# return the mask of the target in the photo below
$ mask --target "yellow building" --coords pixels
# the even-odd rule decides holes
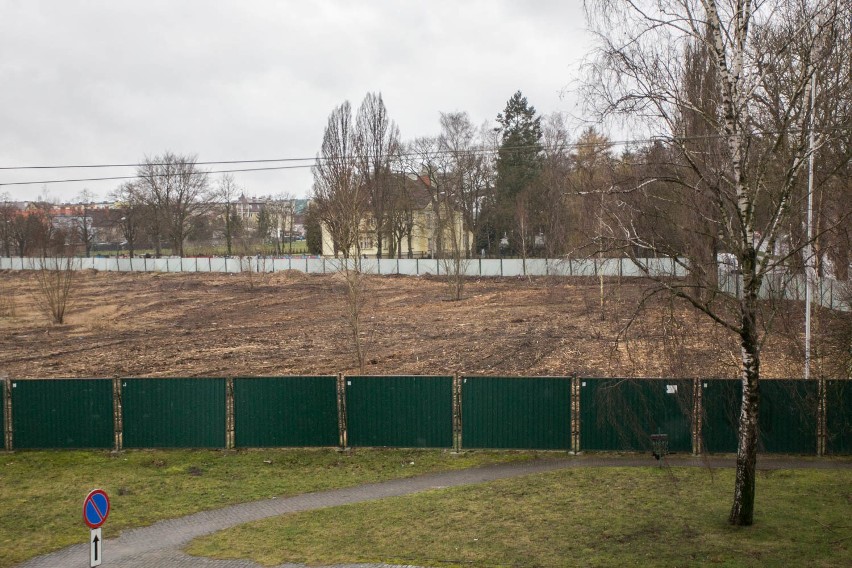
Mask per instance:
[[[405,178],[404,198],[398,201],[398,207],[393,209],[388,217],[382,240],[382,258],[439,258],[459,255],[467,257],[473,245],[475,235],[465,228],[461,212],[450,207],[448,203],[438,201],[439,193],[434,191],[427,178],[413,179]],[[378,253],[378,240],[374,219],[371,213],[366,212],[360,224],[359,247],[350,251],[350,256],[359,255],[375,258]],[[322,223],[322,255],[328,257],[341,256],[341,250],[336,252],[331,234],[326,225]]]

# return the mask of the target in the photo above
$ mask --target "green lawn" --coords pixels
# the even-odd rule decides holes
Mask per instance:
[[[852,566],[852,473],[848,470],[784,470],[759,474],[756,524],[748,528],[730,527],[726,522],[733,486],[733,471],[690,468],[579,468],[299,514],[252,523],[193,541],[189,553],[224,558],[250,558],[267,566],[289,561],[323,565],[339,562],[384,562],[430,566],[688,566],[707,563],[724,566]]]
[[[96,486],[105,489],[111,498],[112,510],[103,530],[106,538],[116,537],[121,529],[147,525],[160,520],[247,501],[342,487],[444,470],[464,468],[491,463],[530,459],[534,453],[481,452],[460,454],[431,450],[361,450],[343,453],[330,449],[313,450],[181,451],[128,451],[117,454],[93,451],[25,451],[0,454],[0,567],[7,567],[31,557],[87,540],[88,528],[82,523],[82,504],[87,493]],[[19,545],[25,538],[26,546]]]

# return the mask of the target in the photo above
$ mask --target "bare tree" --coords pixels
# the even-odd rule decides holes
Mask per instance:
[[[32,232],[29,228],[37,221],[30,212],[22,212],[12,217],[9,226],[9,241],[15,247],[15,251],[19,257],[23,257],[30,247],[31,236]]]
[[[10,199],[8,193],[4,193],[0,195],[0,244],[6,257],[11,257],[14,244],[13,231],[14,223],[20,212],[17,207]]]
[[[271,231],[274,236],[276,253],[281,255],[284,251],[284,238],[289,245],[289,253],[292,254],[293,250],[293,241],[296,219],[296,202],[292,195],[288,193],[281,193],[271,198],[267,203],[267,208],[269,212],[272,227]]]
[[[60,325],[64,323],[73,289],[76,271],[73,249],[69,249],[65,255],[48,258],[41,258],[35,274],[37,282],[36,299],[38,304],[52,323]]]
[[[342,254],[338,272],[344,280],[345,286],[346,319],[353,350],[361,372],[365,369],[365,342],[363,320],[363,309],[366,298],[366,276],[361,272],[360,243],[361,229],[369,202],[369,195],[361,179],[358,166],[357,142],[352,120],[351,108],[348,101],[333,110],[329,117],[324,133],[322,146],[314,167],[313,202],[317,216],[327,232],[335,255]]]
[[[574,228],[568,203],[569,195],[569,179],[571,174],[570,139],[563,115],[558,113],[545,116],[542,126],[542,144],[543,150],[542,171],[540,179],[542,198],[549,206],[543,209],[542,221],[544,228],[544,246],[546,258],[556,258],[566,253],[569,249],[569,231]]]
[[[775,254],[794,210],[803,205],[802,179],[810,153],[835,134],[824,130],[810,146],[812,78],[825,75],[825,66],[837,64],[840,35],[850,16],[849,4],[836,0],[769,0],[757,3],[746,0],[652,0],[631,2],[589,1],[589,19],[598,36],[598,49],[592,65],[586,94],[600,118],[622,117],[644,126],[649,134],[658,137],[666,158],[653,175],[641,175],[612,189],[613,202],[605,217],[611,248],[625,251],[665,291],[681,298],[740,339],[742,394],[734,497],[729,520],[734,525],[753,524],[760,393],[759,389],[761,349],[773,320],[758,297],[768,273],[782,269],[790,254]],[[736,258],[743,282],[739,299],[719,294],[715,277],[694,276],[685,281],[662,277],[634,256],[637,249],[682,259],[688,243],[705,242],[716,237],[721,248]],[[714,98],[696,105],[695,90],[687,88],[687,45],[696,55],[705,50],[707,76],[712,82],[705,91]],[[708,223],[701,223],[671,217],[673,195]],[[653,223],[640,222],[650,214],[657,220]],[[685,116],[689,115],[693,125],[685,130]],[[676,239],[665,234],[673,231],[680,234]],[[713,235],[700,233],[711,226]],[[688,261],[681,260],[684,269],[690,269]]]
[[[579,213],[577,225],[581,233],[586,236],[585,242],[599,243],[595,247],[586,248],[587,256],[596,255],[598,267],[599,297],[599,315],[601,320],[605,320],[605,280],[603,267],[605,246],[602,242],[604,231],[604,218],[611,202],[607,190],[613,181],[611,147],[608,138],[600,133],[593,126],[584,130],[578,139],[572,158],[574,167],[569,178],[569,183],[574,194],[578,197]]]
[[[414,180],[420,191],[428,197],[428,208],[424,227],[430,236],[430,253],[440,260],[449,285],[452,299],[461,300],[472,243],[471,234],[462,211],[464,200],[476,200],[474,196],[480,189],[481,162],[476,159],[476,151],[472,146],[471,130],[466,129],[466,114],[442,114],[442,131],[439,136],[418,138],[408,145],[403,164],[410,180]]]
[[[239,234],[242,222],[236,208],[236,202],[241,190],[237,185],[232,175],[225,173],[219,180],[216,195],[217,200],[221,206],[224,225],[224,234],[226,242],[226,254],[230,257],[232,254],[233,242],[235,235]]]
[[[453,113],[441,113],[440,119],[441,131],[438,141],[438,150],[448,158],[445,162],[447,171],[443,182],[450,202],[455,210],[461,213],[465,230],[475,235],[479,233],[482,207],[489,193],[493,192],[495,172],[494,152],[489,151],[486,135],[492,130],[476,129],[465,111]],[[465,242],[463,246],[465,256],[469,256],[475,243]]]
[[[72,218],[72,229],[77,239],[83,247],[86,257],[90,257],[95,240],[96,234],[91,204],[93,200],[93,193],[85,188],[76,198],[78,206]]]
[[[385,237],[388,232],[388,211],[393,197],[391,193],[395,186],[392,182],[391,165],[399,146],[399,130],[395,123],[390,120],[381,94],[368,93],[359,107],[356,118],[357,166],[361,183],[363,184],[369,200],[369,206],[376,237],[377,249],[376,258],[382,258]]]
[[[208,190],[208,174],[196,167],[196,156],[176,155],[168,151],[162,155],[151,158],[146,157],[142,165],[137,168],[140,189],[152,210],[152,221],[159,254],[159,242],[161,230],[171,243],[172,253],[183,257],[184,251],[184,244],[191,231],[194,219],[208,210],[211,202]]]
[[[44,202],[36,202],[30,204],[26,210],[21,211],[12,218],[10,229],[10,238],[16,249],[18,256],[35,255],[45,257],[56,248],[64,248],[66,234],[54,226],[53,221],[52,204]]]
[[[360,257],[360,229],[368,203],[368,196],[360,177],[358,166],[358,157],[350,104],[347,101],[332,111],[325,129],[322,146],[313,169],[314,183],[312,193],[317,215],[328,232],[335,257],[340,252],[346,259],[351,256]]]
[[[142,230],[147,212],[144,201],[136,182],[125,182],[110,194],[115,203],[112,212],[112,222],[118,229],[126,244],[129,256],[133,257],[138,242],[142,234]]]
[[[413,248],[414,212],[416,205],[415,193],[416,189],[415,183],[405,175],[402,157],[397,155],[393,168],[394,174],[391,179],[393,186],[388,206],[387,216],[388,236],[390,240],[389,253],[391,257],[402,258],[405,248],[407,258],[413,258]]]

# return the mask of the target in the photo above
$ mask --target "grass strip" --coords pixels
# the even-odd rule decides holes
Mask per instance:
[[[305,513],[294,514],[248,524],[195,540],[187,549],[191,554],[219,558],[248,558],[267,566],[291,561],[313,565],[365,562],[382,562],[428,566],[512,566],[519,567],[606,566],[680,566],[710,563],[726,566],[852,566],[852,471],[788,470],[761,472],[758,482],[756,525],[745,529],[727,525],[734,471],[690,468],[578,468]]]
[[[83,499],[90,490],[97,487],[104,489],[111,498],[111,513],[103,529],[105,538],[115,537],[125,528],[145,526],[161,520],[248,501],[351,486],[391,479],[502,462],[531,459],[535,453],[473,452],[458,454],[436,450],[358,450],[339,452],[333,449],[271,449],[231,451],[194,450],[127,451],[117,454],[94,451],[26,451],[0,454],[0,567],[8,567],[32,557],[88,540],[89,532],[82,520]]]

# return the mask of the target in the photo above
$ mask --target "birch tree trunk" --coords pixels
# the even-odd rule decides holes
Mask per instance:
[[[740,339],[742,395],[739,418],[736,478],[729,522],[737,526],[754,523],[757,450],[759,433],[761,345],[772,331],[772,319],[787,306],[759,296],[763,279],[773,272],[795,274],[795,258],[809,242],[792,236],[803,223],[799,205],[805,201],[803,171],[812,152],[833,143],[835,171],[842,171],[852,152],[842,136],[849,117],[838,116],[836,101],[845,99],[852,88],[852,73],[837,71],[849,69],[848,47],[852,7],[846,0],[587,0],[588,19],[599,40],[583,95],[600,120],[623,119],[644,129],[644,134],[652,140],[633,163],[629,181],[616,182],[606,190],[612,201],[601,207],[607,234],[600,236],[602,246],[629,256],[657,288],[685,301]],[[741,299],[721,288],[716,274],[718,255],[702,267],[683,264],[691,273],[689,281],[655,275],[634,251],[647,250],[660,257],[702,259],[701,250],[735,259],[734,267],[744,280]],[[823,100],[811,106],[813,77]],[[816,144],[807,142],[812,129],[819,136]],[[784,242],[788,252],[779,252],[775,244]]]
[[[757,290],[752,286],[747,286],[742,303],[742,313],[740,337],[742,362],[741,370],[742,396],[739,418],[738,441],[734,495],[733,502],[728,521],[733,525],[746,526],[753,524],[756,492],[756,477],[757,445],[759,434],[760,391],[759,387],[760,369],[760,349],[756,318],[757,310]]]

